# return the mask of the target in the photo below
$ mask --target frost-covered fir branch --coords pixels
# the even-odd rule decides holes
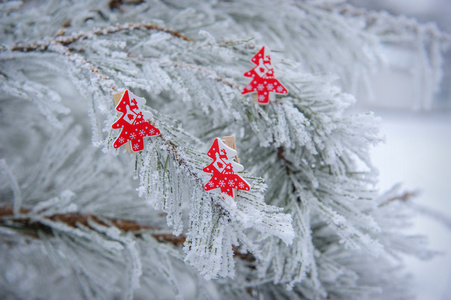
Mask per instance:
[[[443,64],[442,53],[449,50],[451,43],[451,35],[440,30],[435,23],[420,24],[414,19],[403,16],[393,16],[385,12],[375,12],[357,8],[349,5],[342,5],[337,7],[325,5],[324,8],[346,16],[352,17],[362,21],[366,31],[374,34],[384,42],[381,52],[385,67],[402,69],[411,73],[414,78],[414,86],[416,87],[415,98],[411,101],[413,109],[430,109],[433,103],[434,97],[439,91],[443,75],[442,68]],[[408,58],[397,63],[390,62],[390,53],[399,57],[403,55]]]
[[[98,224],[106,226],[113,226],[124,232],[130,232],[137,236],[144,234],[149,234],[156,240],[162,243],[168,243],[177,246],[182,246],[187,238],[183,235],[176,236],[169,233],[161,233],[161,228],[152,228],[146,225],[123,219],[106,218],[104,217],[100,218],[94,215],[69,212],[60,214],[46,215],[44,218],[51,221],[64,223],[70,227],[76,228],[80,225],[91,229],[95,229],[89,224]],[[39,233],[52,232],[52,228],[44,224],[33,220],[33,216],[28,209],[21,209],[16,212],[13,207],[4,206],[0,210],[0,222],[2,222],[2,226],[18,230],[31,237],[40,238]],[[242,253],[240,248],[234,247],[234,256],[246,260],[254,261],[255,257],[249,253]]]
[[[128,23],[130,24],[117,25],[99,29],[84,33],[73,34],[69,36],[64,36],[65,32],[64,29],[58,32],[55,38],[50,40],[43,43],[34,43],[27,45],[23,45],[15,46],[10,49],[13,51],[21,51],[25,52],[36,51],[43,51],[47,50],[50,44],[59,44],[67,46],[76,41],[80,40],[87,39],[96,35],[105,35],[114,33],[120,31],[126,30],[130,31],[139,29],[142,30],[154,30],[168,33],[172,35],[183,39],[187,41],[191,41],[189,38],[175,31],[153,24],[146,24],[144,23],[138,24]]]
[[[1,293],[22,298],[47,298],[69,292],[76,298],[131,298],[140,296],[202,298],[279,298],[308,299],[332,297],[348,299],[408,297],[408,289],[400,255],[404,252],[421,257],[428,256],[421,237],[405,235],[402,230],[409,225],[406,207],[375,191],[376,173],[368,155],[368,146],[378,143],[377,121],[372,114],[349,115],[346,110],[355,100],[333,85],[334,77],[307,73],[312,70],[337,72],[345,82],[354,83],[355,69],[349,69],[350,56],[358,69],[366,70],[377,55],[364,47],[382,42],[377,35],[367,32],[365,26],[353,26],[354,20],[313,3],[263,2],[253,10],[248,9],[253,2],[150,2],[111,8],[111,2],[57,2],[33,6],[4,4],[1,22],[3,47],[0,56],[2,100],[2,142],[2,167],[6,174],[0,182],[2,209],[7,211],[1,221],[2,268],[6,270],[0,279]],[[146,110],[151,111],[162,135],[146,139],[144,151],[131,155],[110,146],[118,133],[109,126],[117,119],[111,94],[128,88],[148,100]],[[241,175],[253,186],[250,192],[239,192],[235,200],[205,191],[202,186],[210,177],[201,170],[212,161],[205,155],[213,138],[235,133],[242,162],[248,172]],[[249,67],[251,58],[263,41],[271,48],[286,51],[272,56],[278,77],[291,93],[262,108],[239,92],[247,80],[241,76]],[[31,228],[40,239],[29,239],[23,231],[31,224],[41,224]],[[120,224],[136,224],[140,233],[129,231]],[[179,243],[167,243],[172,235]],[[182,286],[187,280],[193,288]]]

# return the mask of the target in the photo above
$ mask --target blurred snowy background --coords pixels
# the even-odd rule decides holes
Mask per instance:
[[[415,75],[402,68],[402,64],[415,63],[409,57],[400,55],[399,59],[386,62],[391,70],[379,70],[373,75],[374,95],[357,94],[359,110],[371,110],[382,118],[382,130],[387,142],[373,149],[373,161],[380,171],[380,191],[388,190],[395,182],[403,183],[403,191],[419,191],[419,195],[411,200],[418,212],[414,231],[428,234],[430,247],[443,253],[430,261],[407,260],[414,272],[416,280],[414,293],[419,300],[451,299],[451,94],[451,51],[448,49],[443,62],[443,81],[432,102],[425,106],[420,104],[415,93]],[[432,22],[445,32],[451,33],[451,1],[447,0],[352,0],[351,3],[357,6],[379,11],[385,10],[395,15],[404,15],[424,23]]]

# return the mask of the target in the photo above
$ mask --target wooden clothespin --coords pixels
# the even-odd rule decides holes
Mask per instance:
[[[258,94],[253,94],[253,98],[254,102],[258,103]]]
[[[234,136],[226,136],[222,137],[222,142],[232,149],[237,150]],[[234,159],[237,163],[241,162],[239,161],[238,152],[236,156],[231,159]],[[236,199],[237,194],[237,190],[235,189],[233,189],[233,198]]]
[[[234,136],[226,136],[222,137],[222,142],[232,149],[237,150]],[[235,162],[239,163],[239,159],[238,154],[234,157],[233,158],[237,161]]]
[[[124,92],[119,92],[121,93],[117,93],[113,94],[114,101],[116,106],[117,106],[122,97]],[[130,142],[127,142],[124,146],[129,153],[133,153],[130,146]],[[119,118],[121,115],[121,113],[118,112],[117,115]]]
[[[258,94],[254,94],[253,97],[254,102],[255,102],[261,105],[266,105],[269,103],[260,103],[258,99]],[[275,95],[271,93],[269,95],[269,100],[271,101],[275,101],[276,99]]]

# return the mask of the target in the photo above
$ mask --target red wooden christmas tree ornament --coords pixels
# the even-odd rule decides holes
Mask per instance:
[[[118,136],[113,145],[114,148],[117,148],[129,142],[130,142],[130,149],[135,152],[140,151],[144,149],[144,138],[147,136],[151,136],[160,134],[159,130],[148,122],[146,120],[153,116],[148,112],[141,111],[140,106],[144,105],[146,101],[145,98],[137,97],[127,90],[126,90],[118,102],[115,110],[122,114],[119,119],[112,124],[112,129],[121,129],[120,135]]]
[[[214,174],[210,180],[205,186],[205,190],[208,191],[213,189],[220,188],[221,192],[226,194],[231,197],[234,197],[234,189],[244,190],[248,191],[250,188],[249,184],[236,173],[241,171],[245,168],[240,164],[232,160],[237,156],[237,152],[223,143],[220,138],[216,138],[207,154],[214,161],[202,170],[205,172]]]
[[[284,95],[289,94],[287,90],[274,76],[274,70],[272,65],[270,56],[265,54],[265,46],[250,60],[257,66],[250,70],[244,73],[244,77],[251,77],[252,81],[243,89],[242,94],[252,93],[257,92],[257,98],[259,104],[267,104],[269,101],[269,93],[284,94]]]

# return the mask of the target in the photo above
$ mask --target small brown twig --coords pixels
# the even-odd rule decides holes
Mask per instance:
[[[182,234],[178,236],[166,233],[155,233],[160,228],[155,228],[140,224],[134,221],[114,218],[100,217],[92,214],[71,213],[55,214],[43,217],[51,221],[63,223],[75,229],[80,225],[93,229],[89,222],[94,222],[103,226],[108,226],[112,225],[123,232],[130,232],[138,236],[148,233],[155,239],[162,243],[169,243],[178,247],[183,245],[186,240],[186,236]],[[21,208],[18,215],[14,215],[13,206],[0,207],[0,226],[12,228],[19,228],[31,230],[26,235],[35,238],[39,238],[37,231],[41,230],[47,232],[53,231],[48,225],[34,220],[28,215],[31,211],[31,209]],[[254,262],[255,258],[251,253],[240,253],[240,247],[234,247],[233,250],[236,257],[249,262]]]
[[[412,198],[417,197],[420,193],[419,189],[415,191],[407,191],[403,193],[392,197],[387,200],[379,205],[380,206],[384,206],[395,201],[407,202],[411,200]]]
[[[39,42],[23,45],[17,45],[11,48],[12,51],[20,51],[24,52],[37,51],[44,51],[48,49],[51,44],[60,44],[66,46],[77,41],[88,39],[95,35],[99,36],[102,35],[106,35],[114,33],[121,31],[130,30],[144,29],[149,30],[154,30],[168,33],[175,37],[180,38],[186,41],[194,42],[186,36],[176,31],[157,25],[153,24],[141,23],[129,23],[127,24],[120,24],[113,26],[102,28],[96,29],[88,32],[76,33],[69,36],[66,36],[59,34],[54,38],[44,42]]]
[[[134,221],[114,218],[101,217],[91,214],[86,214],[68,212],[68,213],[48,215],[43,218],[51,221],[63,223],[71,227],[76,228],[81,225],[93,229],[90,225],[90,222],[94,222],[103,226],[113,226],[124,232],[130,232],[137,235],[142,234],[147,231],[150,232],[159,230],[159,228],[155,228],[140,224]],[[28,215],[31,210],[29,209],[22,208],[19,215],[14,215],[12,206],[0,207],[0,226],[6,226],[16,228],[20,227],[30,229],[31,229],[29,236],[38,237],[35,232],[40,229],[46,231],[51,231],[50,227],[38,221],[34,221]],[[178,246],[182,245],[186,239],[184,235],[177,236],[163,233],[150,233],[152,237],[161,242],[166,242]]]

